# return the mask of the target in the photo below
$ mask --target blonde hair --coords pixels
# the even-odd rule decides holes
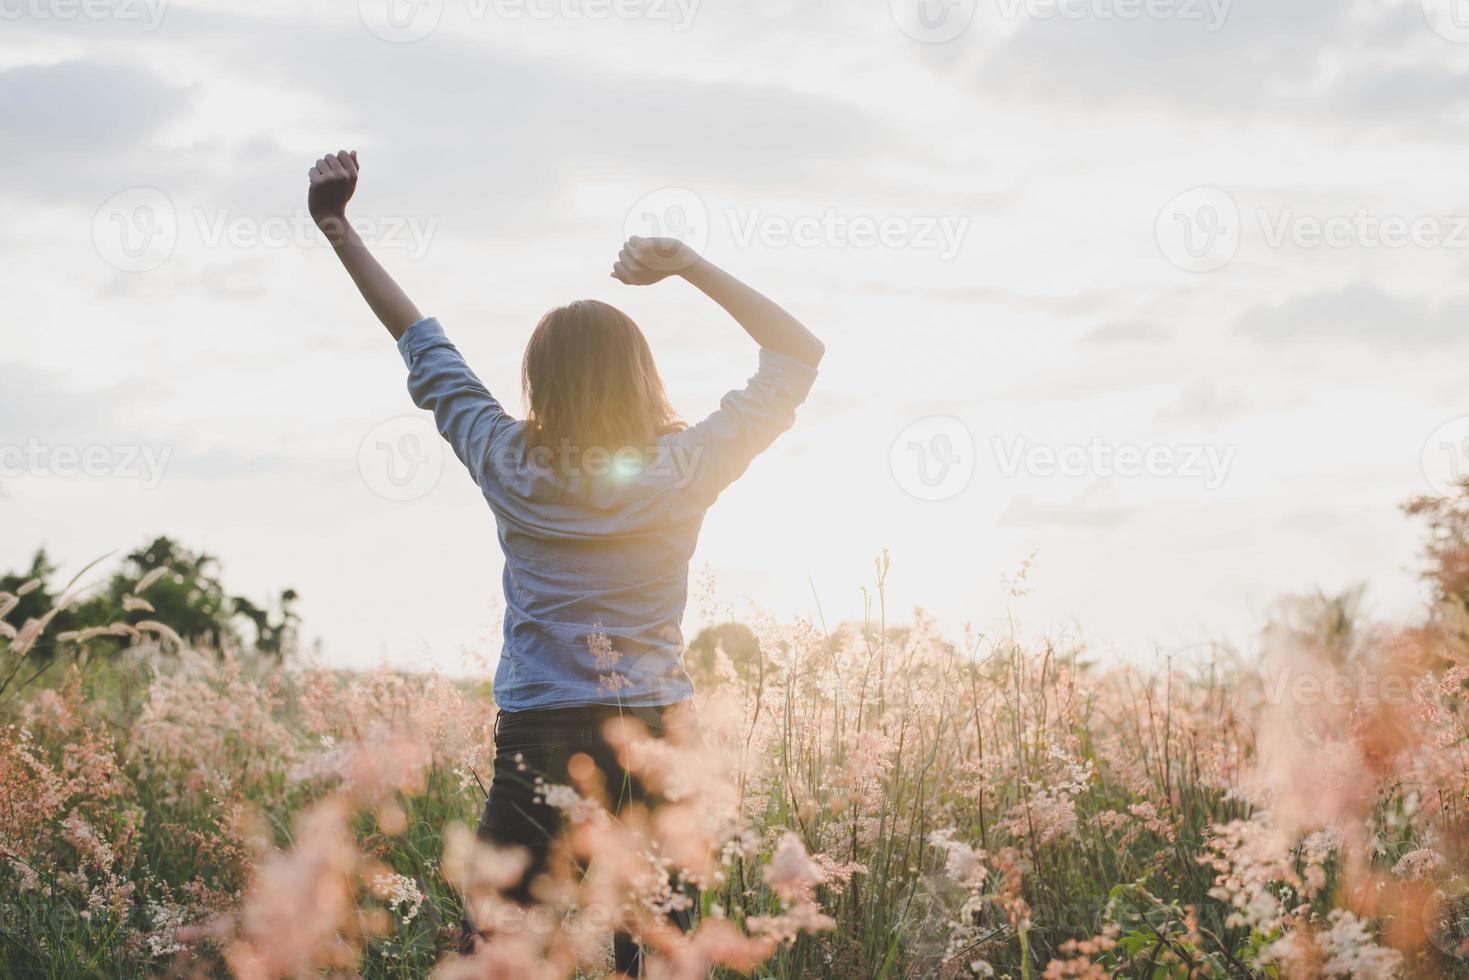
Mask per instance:
[[[596,300],[581,300],[548,312],[539,322],[527,346],[521,368],[530,446],[582,452],[594,448],[612,452],[629,447],[649,449],[658,436],[684,428],[669,403],[645,336],[631,318],[611,305]]]

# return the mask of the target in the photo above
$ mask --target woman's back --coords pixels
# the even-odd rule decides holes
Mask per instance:
[[[433,412],[439,429],[474,478],[496,518],[505,564],[503,582],[506,605],[503,649],[493,688],[498,705],[512,711],[591,704],[666,705],[686,699],[693,691],[683,667],[682,615],[686,606],[689,565],[706,509],[793,420],[815,377],[816,369],[772,350],[761,349],[759,368],[744,389],[727,393],[718,411],[696,426],[658,436],[651,446],[548,446],[538,442],[531,422],[511,418],[472,372],[435,319],[415,322],[399,339],[415,404]]]

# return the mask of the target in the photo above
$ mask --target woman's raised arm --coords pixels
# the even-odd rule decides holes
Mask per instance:
[[[686,245],[674,239],[649,239],[633,237],[626,242],[613,269],[612,276],[629,285],[648,285],[673,275],[680,275],[727,311],[760,346],[792,358],[810,367],[817,367],[825,352],[825,345],[789,312],[756,290],[701,257]]]
[[[410,326],[423,318],[417,307],[373,256],[346,218],[346,206],[355,191],[359,170],[356,152],[342,151],[322,157],[309,171],[308,206],[313,219],[332,245],[336,254],[373,312],[397,341]]]

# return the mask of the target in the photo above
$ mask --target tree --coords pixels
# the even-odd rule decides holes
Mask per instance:
[[[226,650],[244,645],[233,620],[241,616],[254,626],[256,651],[278,657],[293,651],[299,619],[292,607],[300,596],[288,588],[263,609],[244,597],[230,597],[218,575],[219,563],[212,555],[188,549],[167,536],[161,536],[125,557],[104,588],[59,612],[47,627],[46,636],[122,622],[132,625],[151,620],[166,624],[188,642],[207,649]],[[61,597],[51,587],[56,568],[43,549],[39,549],[26,571],[0,576],[0,591],[18,595],[18,602],[5,619],[17,626],[46,615]],[[34,660],[54,656],[55,642],[40,642],[28,652]],[[142,597],[135,595],[138,582],[155,572],[159,573]],[[33,580],[41,583],[20,595],[21,589]],[[102,639],[121,647],[121,639]]]
[[[749,627],[737,622],[728,622],[705,628],[688,644],[686,655],[686,667],[704,676],[712,676],[716,662],[715,649],[721,647],[741,679],[750,679],[758,675],[761,650],[757,639]]]
[[[30,620],[39,620],[54,609],[58,596],[49,591],[48,584],[58,568],[49,560],[45,548],[40,548],[34,555],[27,571],[0,575],[0,593],[9,593],[18,597],[18,601],[6,619],[14,624],[23,624]],[[66,609],[56,615],[52,622],[52,634],[78,627],[79,619],[76,609]],[[34,659],[45,660],[54,655],[54,643],[38,643],[30,652]],[[40,583],[26,589],[33,582]]]
[[[279,612],[278,617],[272,622],[270,609],[258,607],[247,598],[235,597],[234,603],[237,614],[246,618],[254,625],[256,633],[255,650],[278,658],[295,650],[299,617],[292,608],[299,595],[294,589],[285,589],[280,595],[275,605]]]
[[[1430,561],[1423,575],[1435,588],[1437,602],[1448,604],[1462,610],[1469,609],[1469,480],[1460,485],[1460,494],[1453,497],[1420,497],[1408,503],[1402,508],[1407,515],[1426,521],[1428,533],[1424,548],[1425,557]]]
[[[216,574],[217,560],[204,552],[196,553],[161,535],[143,548],[128,555],[119,571],[113,575],[106,595],[117,619],[134,624],[143,620],[157,620],[170,626],[188,642],[219,650],[237,642],[238,636],[231,624],[233,605]],[[147,591],[147,602],[151,609],[124,609],[124,603],[138,581],[158,568],[166,571]]]

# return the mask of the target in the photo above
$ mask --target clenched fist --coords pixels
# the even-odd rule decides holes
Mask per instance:
[[[699,260],[699,256],[692,248],[675,238],[657,238],[651,239],[634,236],[624,244],[614,265],[611,275],[625,284],[644,286],[656,283],[670,276],[685,271]]]
[[[336,154],[326,154],[309,171],[308,209],[318,226],[326,230],[325,223],[334,223],[338,227],[345,222],[345,209],[355,190],[359,171],[356,152],[341,151]]]

